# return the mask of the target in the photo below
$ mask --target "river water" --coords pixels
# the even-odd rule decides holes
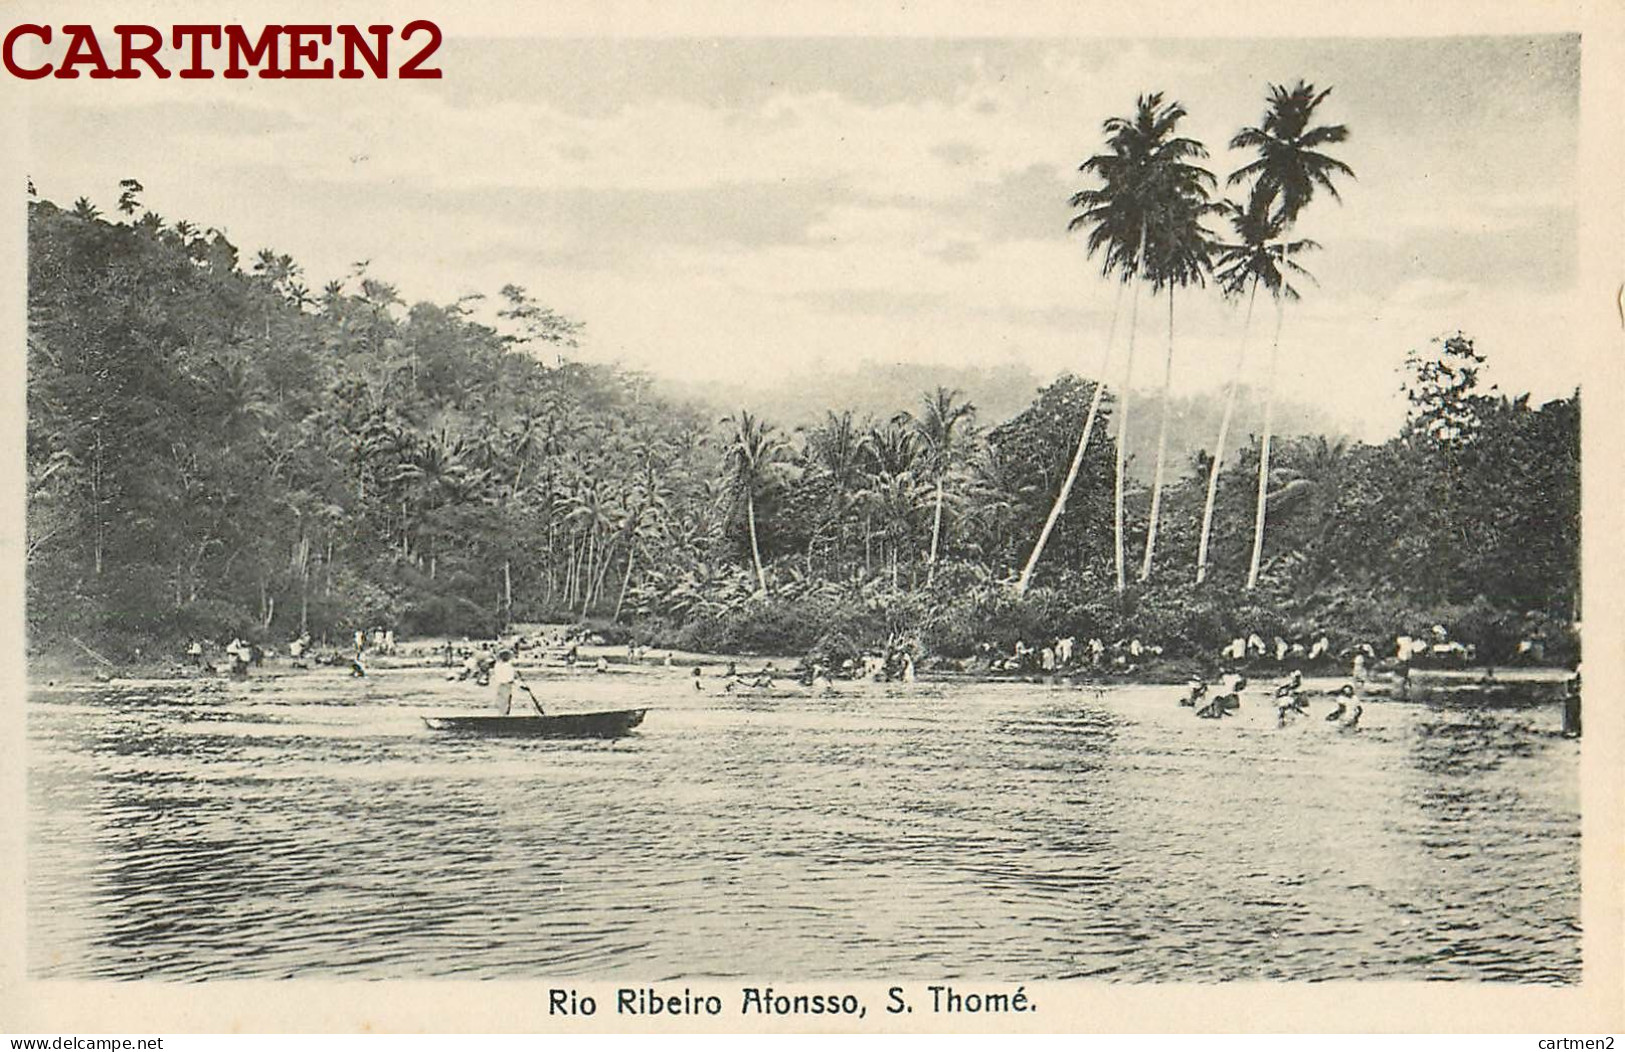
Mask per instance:
[[[235,683],[183,681],[36,689],[29,701],[28,969],[37,978],[608,978],[649,981],[682,977],[1094,979],[1129,981],[1444,979],[1566,984],[1580,981],[1578,743],[1561,737],[1557,706],[1502,708],[1369,702],[1357,731],[1326,722],[1327,701],[1284,729],[1259,698],[1233,720],[1196,720],[1170,687],[1067,688],[1031,685],[857,686],[838,698],[696,692],[682,670],[531,674],[549,711],[651,706],[640,730],[616,742],[463,739],[427,730],[420,715],[479,710],[485,692],[443,681],[438,671],[397,669],[357,681],[328,669]]]

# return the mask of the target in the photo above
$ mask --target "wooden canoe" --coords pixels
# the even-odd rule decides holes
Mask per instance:
[[[422,717],[429,729],[487,736],[554,738],[612,738],[627,734],[641,723],[647,710],[631,709],[554,715],[483,715]]]

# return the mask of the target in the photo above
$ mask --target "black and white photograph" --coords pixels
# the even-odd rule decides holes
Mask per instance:
[[[13,141],[15,256],[15,717],[9,725],[7,1030],[193,1030],[184,1006],[231,988],[229,1021],[257,1031],[376,1029],[817,1031],[1183,1029],[1604,1031],[1621,1025],[1619,869],[1618,299],[1619,152],[1618,27],[1567,8],[1521,19],[1516,4],[1365,31],[1249,6],[1243,19],[1115,11],[1108,30],[1047,7],[953,18],[843,6],[773,20],[610,4],[604,14],[383,6],[298,17],[236,7],[8,13],[3,97]]]

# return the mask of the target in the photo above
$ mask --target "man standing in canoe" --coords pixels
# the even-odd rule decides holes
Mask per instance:
[[[514,664],[512,651],[504,649],[498,653],[497,660],[491,671],[491,681],[496,689],[496,705],[502,716],[512,715],[512,696],[515,689],[523,689],[530,699],[538,714],[544,714],[542,709],[533,692],[523,683],[518,670]]]

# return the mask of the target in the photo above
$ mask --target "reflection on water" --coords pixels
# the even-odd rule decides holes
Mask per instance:
[[[477,707],[484,698],[427,672],[402,670],[356,682],[330,671],[228,683],[150,683],[35,692],[30,701],[29,968],[36,977],[165,978],[367,977],[884,978],[899,976],[1206,981],[1238,979],[1461,979],[1573,984],[1579,980],[1578,744],[1563,738],[1555,705],[1509,709],[1369,703],[1356,733],[1322,719],[1327,703],[1285,729],[1255,701],[1236,720],[1200,721],[1174,703],[1178,688],[1065,689],[1021,685],[921,687],[914,696],[861,686],[838,698],[697,695],[678,671],[537,680],[550,711],[651,706],[642,729],[622,741],[479,740],[426,731],[419,715]]]

